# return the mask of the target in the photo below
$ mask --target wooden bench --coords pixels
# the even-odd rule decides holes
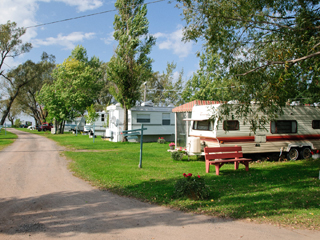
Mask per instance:
[[[209,173],[210,165],[215,165],[216,173],[216,175],[219,175],[219,171],[222,166],[226,163],[230,162],[234,162],[234,167],[236,171],[239,167],[239,163],[243,164],[248,172],[249,168],[249,161],[252,161],[252,159],[244,158],[243,159],[242,148],[241,146],[235,146],[233,147],[206,147],[204,148],[205,156],[206,169],[206,173]]]

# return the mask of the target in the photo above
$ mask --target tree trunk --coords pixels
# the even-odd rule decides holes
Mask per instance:
[[[8,104],[7,104],[6,108],[3,112],[2,119],[1,117],[0,125],[4,125],[5,120],[7,117],[10,111],[11,107],[13,103],[13,102],[17,96],[19,92],[20,87],[16,90],[16,94],[15,92],[14,96],[10,97],[9,100]]]
[[[124,131],[128,130],[128,110],[125,104],[123,105],[124,111],[124,118],[123,129]],[[126,142],[128,141],[126,136],[123,136],[122,142]]]

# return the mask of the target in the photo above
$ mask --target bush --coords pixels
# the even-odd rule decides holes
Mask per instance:
[[[203,199],[205,199],[209,197],[210,189],[205,184],[205,183],[204,179],[199,176],[201,175],[194,177],[193,178],[191,173],[187,174],[183,173],[184,178],[177,181],[175,185],[175,192],[174,196],[178,198],[182,197],[186,197],[190,198],[194,200]]]
[[[172,152],[171,155],[172,159],[175,160],[182,160],[183,156],[183,153],[179,151],[174,151],[176,152]]]
[[[162,136],[160,139],[160,136],[157,142],[161,144],[164,144],[166,142],[164,138]]]

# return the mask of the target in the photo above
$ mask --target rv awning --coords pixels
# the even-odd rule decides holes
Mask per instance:
[[[174,108],[173,107],[172,112],[192,112],[192,110],[193,106],[198,105],[204,105],[217,104],[222,102],[216,101],[209,101],[199,100],[195,100],[191,102],[190,102]]]

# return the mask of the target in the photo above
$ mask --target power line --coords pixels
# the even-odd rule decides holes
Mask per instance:
[[[63,19],[64,20],[59,20],[47,23],[40,24],[32,26],[26,27],[24,28],[26,29],[39,27],[47,25],[51,25],[52,24],[64,22],[78,19],[83,18],[89,17],[97,15],[99,15],[116,11],[119,9],[111,9],[113,10],[109,10],[96,13],[85,15],[80,16],[71,18]],[[140,6],[145,4],[145,5],[157,3],[158,3],[166,0],[157,0],[155,1],[146,3],[137,5],[137,6],[141,5]],[[123,9],[125,8],[120,8]]]

